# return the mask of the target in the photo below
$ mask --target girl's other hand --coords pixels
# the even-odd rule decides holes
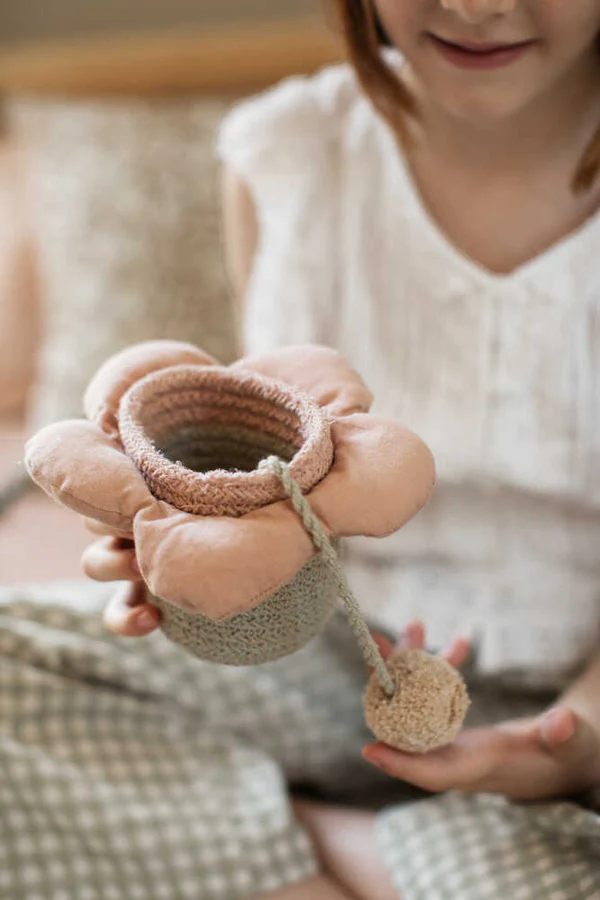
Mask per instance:
[[[160,612],[154,605],[147,602],[147,591],[139,570],[133,541],[117,532],[92,520],[85,520],[86,527],[97,537],[84,552],[82,559],[82,565],[85,572],[91,579],[104,582],[115,581],[125,583],[118,586],[104,610],[103,620],[107,629],[116,634],[128,637],[140,637],[149,634],[158,627],[160,620]]]
[[[363,752],[364,758],[393,777],[431,792],[457,790],[468,793],[497,793],[519,800],[533,800],[570,795],[600,784],[600,736],[586,719],[562,703],[536,717],[510,720],[491,727],[464,730],[451,745],[425,754],[407,754],[379,742],[368,745]],[[424,647],[424,629],[420,623],[413,623],[405,632],[399,644],[400,648],[414,647],[420,649]],[[468,654],[468,641],[454,641],[444,656],[454,666],[462,665]],[[386,638],[375,635],[384,657],[395,649]]]
[[[406,628],[395,646],[387,637],[378,633],[373,633],[373,637],[385,660],[396,650],[417,649],[421,650],[425,649],[425,626],[417,620],[410,623]],[[466,638],[456,638],[447,649],[439,655],[455,668],[459,668],[465,664],[471,652],[471,644]]]

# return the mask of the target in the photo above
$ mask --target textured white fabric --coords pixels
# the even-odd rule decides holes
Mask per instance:
[[[173,101],[134,97],[99,101],[89,98],[18,97],[10,104],[11,119],[27,148],[43,289],[44,332],[27,426],[32,431],[50,422],[81,415],[81,398],[90,379],[106,358],[131,344],[163,337],[193,342],[227,363],[237,355],[235,327],[222,260],[218,222],[217,168],[212,150],[215,132],[228,101],[190,95]]]
[[[380,542],[359,540],[349,549],[348,572],[368,612],[389,628],[400,628],[414,614],[424,618],[434,645],[467,628],[480,645],[481,668],[488,673],[519,669],[543,681],[559,679],[586,656],[598,635],[600,619],[600,268],[597,255],[600,238],[600,215],[509,277],[488,272],[456,250],[425,210],[391,131],[360,91],[348,66],[337,66],[310,78],[295,78],[235,108],[222,124],[218,152],[245,177],[256,202],[261,238],[247,297],[246,344],[250,353],[301,341],[322,341],[338,347],[361,372],[375,394],[377,411],[401,419],[429,442],[437,460],[439,483],[431,504],[398,535]]]

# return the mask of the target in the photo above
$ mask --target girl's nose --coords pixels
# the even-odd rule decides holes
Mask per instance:
[[[495,16],[505,14],[514,10],[517,4],[518,0],[440,0],[442,7],[453,12],[470,24],[480,24]]]

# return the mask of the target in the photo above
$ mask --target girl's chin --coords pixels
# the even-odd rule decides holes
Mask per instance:
[[[531,93],[525,95],[519,86],[501,85],[475,85],[468,87],[450,84],[448,80],[441,83],[438,77],[429,75],[425,81],[428,106],[441,110],[449,117],[462,121],[483,126],[487,124],[491,127],[519,116],[529,107],[532,101]]]

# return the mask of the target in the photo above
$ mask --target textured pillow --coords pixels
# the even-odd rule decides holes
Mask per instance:
[[[0,419],[18,417],[22,415],[33,378],[39,330],[35,273],[35,251],[32,219],[26,199],[24,156],[12,138],[5,134],[0,136]]]
[[[223,266],[219,225],[217,165],[213,148],[215,131],[229,101],[190,97],[172,101],[125,98],[112,101],[35,99],[13,101],[11,119],[29,147],[43,277],[45,333],[29,424],[32,428],[65,417],[82,415],[81,398],[91,376],[106,358],[130,344],[146,340],[168,338],[195,342],[227,362],[237,353],[233,312]]]

